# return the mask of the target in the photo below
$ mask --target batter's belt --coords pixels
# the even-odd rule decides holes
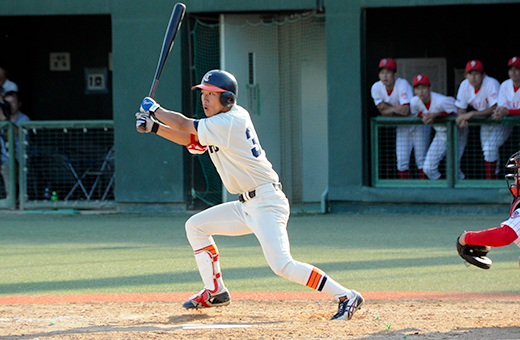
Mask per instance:
[[[282,187],[281,183],[269,183],[258,187],[254,190],[240,194],[239,193],[238,200],[242,203],[244,203],[252,199],[257,195],[257,191],[259,191],[265,186],[272,185],[276,191],[281,191]]]

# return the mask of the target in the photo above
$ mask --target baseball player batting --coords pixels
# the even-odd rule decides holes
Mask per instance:
[[[136,114],[138,131],[144,133],[154,133],[175,143],[186,146],[191,153],[203,153],[207,151],[228,191],[238,195],[239,200],[218,205],[193,215],[186,223],[186,230],[204,286],[202,290],[184,303],[183,308],[192,309],[226,306],[230,303],[230,294],[224,283],[220,267],[219,252],[212,235],[240,236],[253,233],[257,237],[269,266],[277,275],[325,293],[338,300],[338,311],[330,320],[349,320],[365,300],[358,292],[344,287],[332,279],[321,270],[311,265],[294,260],[290,253],[290,246],[286,228],[290,212],[289,203],[282,189],[278,176],[267,159],[249,114],[243,107],[237,105],[238,85],[234,75],[222,70],[212,70],[205,74],[200,84],[192,87],[201,91],[200,99],[207,119],[190,119],[180,113],[164,109],[151,98],[144,98],[141,104],[141,112]],[[157,117],[162,123],[155,120],[153,116]]]
[[[439,117],[444,117],[456,114],[457,110],[454,98],[431,91],[431,82],[427,75],[419,74],[413,78],[413,88],[415,96],[411,99],[411,113],[421,118],[424,124],[431,124]],[[428,149],[424,163],[423,168],[424,173],[432,180],[444,179],[438,169],[439,164],[446,154],[447,146],[447,127],[440,125],[434,125],[435,135]],[[463,180],[465,176],[460,168],[460,163],[467,141],[468,129],[458,129],[458,178]]]
[[[471,60],[466,64],[465,73],[466,79],[462,81],[459,88],[455,105],[458,109],[456,123],[461,128],[468,128],[468,121],[473,117],[488,117],[492,115],[497,107],[499,89],[500,83],[495,79],[486,75],[482,62],[478,60]],[[499,159],[499,148],[508,138],[512,131],[513,126],[499,125],[482,125],[480,130],[481,144],[484,157],[485,179],[498,179]],[[468,107],[472,108],[468,112]]]
[[[413,90],[407,80],[397,77],[397,64],[392,58],[383,58],[379,64],[379,77],[380,81],[374,83],[371,89],[371,95],[377,108],[381,115],[386,116],[410,116],[410,103],[413,96]],[[409,165],[411,153],[413,148],[417,167],[419,179],[426,179],[423,169],[424,162],[430,139],[431,127],[426,125],[416,125],[414,126],[398,126],[396,129],[396,154],[398,175],[400,179],[410,179],[410,174]]]

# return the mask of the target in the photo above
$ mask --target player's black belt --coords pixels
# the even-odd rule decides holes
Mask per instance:
[[[252,191],[241,193],[243,194],[239,194],[238,199],[241,203],[244,203],[253,198],[256,196],[256,190],[252,190]],[[282,190],[282,186],[281,183],[272,183],[272,184],[276,191],[277,190]]]

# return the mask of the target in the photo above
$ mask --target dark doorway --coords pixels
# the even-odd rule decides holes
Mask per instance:
[[[10,16],[0,17],[0,44],[2,51],[0,62],[8,68],[10,80],[18,84],[23,105],[21,110],[33,120],[57,120],[112,119],[112,82],[110,62],[110,54],[112,50],[112,40],[111,19],[109,15],[71,15],[66,16]],[[69,63],[61,59],[64,55],[69,57]]]
[[[479,59],[483,62],[487,74],[501,82],[508,78],[507,63],[510,58],[520,54],[520,47],[514,38],[518,28],[518,13],[520,13],[520,4],[496,4],[492,5],[421,6],[413,7],[371,8],[365,10],[365,42],[366,50],[364,90],[366,94],[366,106],[371,116],[378,114],[371,100],[370,88],[374,82],[378,81],[378,66],[379,60],[386,57],[399,58],[447,58],[447,75],[448,95],[456,96],[454,69],[464,69],[466,62],[472,59]]]
[[[362,72],[363,114],[364,131],[370,131],[370,118],[379,115],[371,96],[371,86],[378,81],[378,63],[383,58],[390,57],[395,59],[416,58],[444,58],[446,62],[446,95],[456,97],[458,88],[466,63],[474,58],[482,61],[487,74],[501,83],[508,78],[507,63],[511,57],[520,55],[520,46],[515,40],[520,10],[520,4],[516,4],[467,5],[367,8],[362,13],[362,58],[363,68]],[[370,185],[369,177],[372,147],[369,133],[365,133],[364,144],[364,163],[366,167],[364,183]],[[481,149],[478,140],[473,147],[466,147],[464,158],[480,157]],[[468,174],[467,162],[463,159],[463,170]],[[394,152],[387,157],[396,157]],[[391,159],[387,164],[396,164]]]

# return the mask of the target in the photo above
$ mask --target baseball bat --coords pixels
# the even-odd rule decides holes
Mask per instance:
[[[173,9],[169,22],[165,35],[154,79],[149,93],[149,97],[153,98],[156,91],[160,76],[164,67],[167,58],[173,46],[173,44],[182,22],[186,7],[183,3],[176,3]]]

